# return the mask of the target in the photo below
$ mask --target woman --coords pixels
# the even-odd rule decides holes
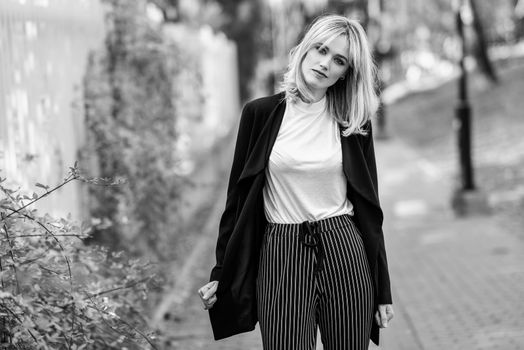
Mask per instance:
[[[220,339],[253,329],[259,320],[264,349],[315,349],[317,326],[325,349],[367,349],[370,337],[378,345],[378,327],[386,327],[393,316],[388,270],[382,228],[383,215],[378,201],[376,167],[370,118],[377,110],[377,98],[374,91],[374,67],[364,30],[357,22],[338,15],[326,15],[315,20],[300,43],[291,52],[288,70],[284,78],[283,92],[246,103],[242,113],[227,194],[226,207],[220,222],[216,251],[217,263],[211,273],[211,281],[199,290],[205,308],[209,310],[215,339]]]

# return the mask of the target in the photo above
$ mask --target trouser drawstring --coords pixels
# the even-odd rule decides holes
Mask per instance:
[[[324,250],[318,229],[318,223],[314,222],[304,221],[300,227],[300,242],[307,247],[314,249],[315,255],[317,262],[316,266],[314,268],[314,275],[323,270]]]

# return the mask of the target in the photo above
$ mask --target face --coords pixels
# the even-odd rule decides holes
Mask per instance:
[[[328,43],[316,43],[307,53],[301,65],[301,71],[308,86],[312,91],[316,97],[320,98],[324,96],[327,88],[335,84],[337,80],[344,76],[349,66],[348,54],[349,46],[346,36],[340,35]]]

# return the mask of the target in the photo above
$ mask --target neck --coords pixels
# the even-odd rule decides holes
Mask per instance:
[[[320,101],[325,95],[326,94],[326,90],[314,90],[316,91],[312,91],[313,99],[312,103],[314,103]]]

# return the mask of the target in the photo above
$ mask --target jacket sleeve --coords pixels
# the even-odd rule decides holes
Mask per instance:
[[[377,297],[376,304],[392,304],[391,290],[390,283],[385,245],[382,228],[381,226],[378,239],[378,250],[376,266],[378,276]],[[366,161],[377,196],[378,196],[378,189],[377,172],[372,128],[371,120],[367,125],[368,135],[365,139],[364,152]]]
[[[223,260],[227,245],[235,224],[238,200],[237,182],[244,167],[248,154],[250,136],[253,124],[253,119],[250,105],[246,104],[243,109],[241,115],[237,137],[232,166],[229,179],[227,193],[225,209],[221,217],[217,242],[216,247],[216,266],[211,270],[210,281],[219,281],[221,277]]]

